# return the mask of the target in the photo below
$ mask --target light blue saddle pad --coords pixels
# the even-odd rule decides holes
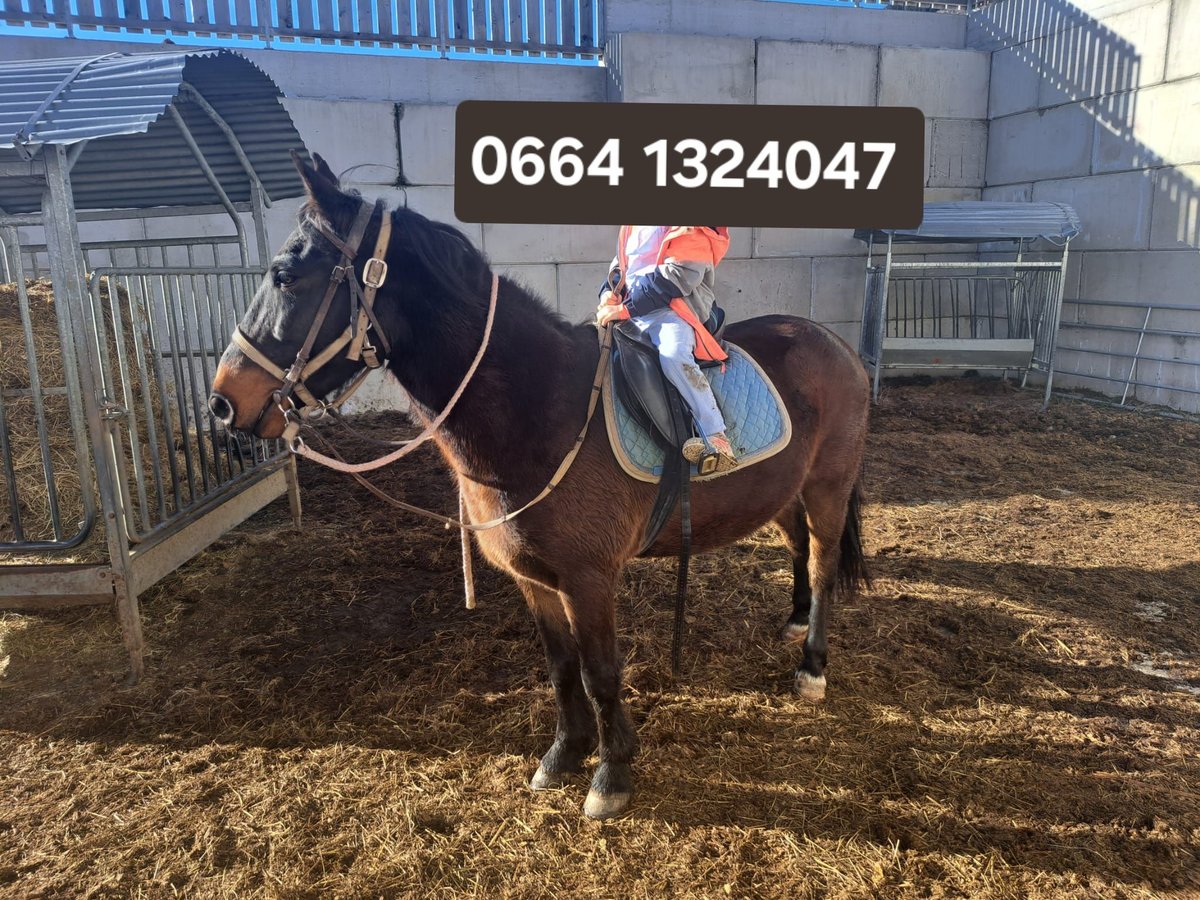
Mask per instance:
[[[737,471],[775,455],[791,440],[791,422],[776,389],[752,357],[736,345],[726,342],[724,346],[730,357],[725,368],[713,367],[702,370],[709,380],[719,407],[727,424],[727,432],[740,462]],[[617,394],[613,382],[614,374],[611,366],[604,384],[605,419],[613,452],[623,469],[633,477],[643,481],[656,482],[661,475],[665,453],[630,413]],[[704,481],[730,473],[723,472],[700,477],[692,466],[693,480]]]

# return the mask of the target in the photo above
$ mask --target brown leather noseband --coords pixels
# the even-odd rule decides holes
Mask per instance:
[[[344,240],[319,222],[311,222],[323,236],[341,252],[341,258],[331,271],[327,287],[306,337],[290,367],[286,371],[263,353],[238,326],[231,339],[249,359],[282,382],[281,387],[273,392],[260,411],[251,430],[256,436],[265,417],[274,405],[282,412],[285,420],[284,439],[291,442],[299,432],[302,417],[318,419],[330,408],[340,406],[355,392],[369,373],[383,365],[391,348],[388,340],[374,313],[373,306],[377,291],[385,283],[388,272],[386,258],[391,232],[391,218],[380,199],[372,205],[362,201],[348,237]],[[332,401],[319,401],[307,388],[305,381],[347,347],[346,358],[363,363],[363,367],[340,395]],[[351,299],[350,320],[347,329],[313,358],[312,349],[343,281],[348,281]],[[377,209],[381,214],[380,232],[372,256],[365,262],[360,283],[354,264],[368,225]],[[382,356],[367,335],[372,330],[382,349]],[[299,396],[302,405],[297,407],[293,396]]]

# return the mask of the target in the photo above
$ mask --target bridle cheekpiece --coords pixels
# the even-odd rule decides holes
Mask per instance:
[[[283,438],[294,452],[303,420],[318,420],[331,408],[338,408],[358,389],[372,371],[384,365],[391,347],[373,309],[376,294],[386,281],[388,273],[386,257],[391,235],[391,217],[380,199],[372,205],[362,201],[349,235],[344,240],[319,222],[311,222],[323,236],[341,252],[341,260],[332,268],[326,290],[306,337],[290,367],[286,370],[274,363],[237,327],[231,339],[249,359],[282,382],[261,409],[251,430],[257,433],[262,421],[273,406],[280,410],[285,420]],[[345,347],[345,358],[362,363],[363,368],[333,401],[318,400],[306,386],[306,380],[338,356]],[[348,281],[350,292],[350,320],[347,328],[318,354],[311,356],[313,346],[343,281]],[[354,265],[369,223],[377,209],[381,214],[380,230],[372,256],[365,261],[360,284]],[[371,342],[371,331],[384,353]],[[302,405],[297,407],[294,397],[299,397]]]

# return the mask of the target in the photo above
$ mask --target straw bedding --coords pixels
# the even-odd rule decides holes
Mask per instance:
[[[153,522],[161,519],[148,441],[150,415],[162,449],[161,464],[165,480],[170,478],[171,456],[182,483],[179,500],[185,505],[193,500],[192,483],[197,496],[203,493],[205,474],[213,485],[241,467],[240,460],[231,461],[223,436],[215,445],[210,434],[189,429],[185,437],[173,383],[168,378],[165,421],[163,385],[159,382],[149,332],[143,329],[136,342],[130,315],[131,298],[123,285],[116,286],[121,313],[121,328],[116,330],[109,296],[110,280],[100,282],[108,370],[113,377],[113,398],[120,406],[130,401],[138,432],[137,445],[130,440],[127,421],[122,421],[122,450],[130,477],[131,505],[138,514],[142,506],[132,478],[134,456],[147,474],[145,505]],[[65,379],[53,289],[48,279],[26,280],[33,348],[43,389],[49,453],[64,535],[72,536],[83,516],[78,467],[67,399],[61,392]],[[18,396],[5,400],[5,413],[10,437],[24,540],[50,540],[54,537],[33,399]],[[31,386],[30,362],[15,283],[0,283],[0,390],[27,391]],[[102,518],[82,547],[52,556],[55,563],[103,560],[106,552]],[[15,535],[9,511],[7,475],[0,466],[0,542],[13,540]],[[169,488],[162,500],[169,516],[179,505]],[[117,349],[120,340],[129,384],[123,384]],[[145,322],[147,298],[140,295],[134,299]],[[183,447],[190,445],[192,482],[188,481],[189,461]],[[43,558],[32,554],[22,560],[35,563]],[[204,459],[200,457],[199,444],[204,443]],[[89,459],[89,491],[92,478]]]
[[[813,710],[788,692],[797,652],[773,639],[789,608],[790,564],[771,530],[697,561],[682,683],[669,679],[671,565],[652,561],[633,565],[618,597],[630,706],[642,742],[634,807],[626,817],[601,825],[580,816],[585,784],[534,796],[523,787],[554,732],[553,703],[533,627],[513,586],[490,570],[480,571],[480,609],[461,609],[456,535],[383,509],[338,476],[303,466],[307,529],[294,533],[279,502],[149,592],[143,607],[152,656],[142,685],[122,690],[119,636],[107,610],[0,620],[0,892],[16,897],[651,896],[1092,898],[1194,896],[1200,891],[1200,638],[1194,624],[1200,608],[1200,427],[1060,401],[1043,414],[1036,397],[983,381],[890,388],[875,411],[866,476],[865,540],[877,580],[872,590],[842,603],[833,616],[828,702]],[[429,453],[380,479],[413,502],[448,508],[447,478]]]

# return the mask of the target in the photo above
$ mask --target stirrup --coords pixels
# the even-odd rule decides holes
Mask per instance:
[[[699,437],[693,437],[684,443],[681,449],[682,454],[688,462],[697,465],[698,475],[708,475],[718,472],[725,472],[737,467],[739,462],[735,455],[718,450]]]

